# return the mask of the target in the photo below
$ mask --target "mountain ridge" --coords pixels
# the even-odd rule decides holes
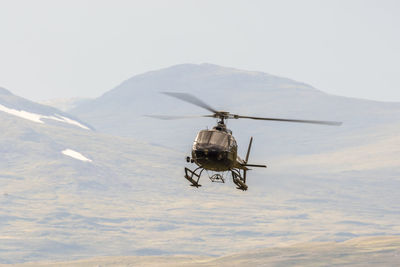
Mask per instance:
[[[11,92],[3,87],[0,87],[0,94],[4,95],[8,95],[13,94]]]
[[[356,99],[327,94],[308,85],[283,78],[259,72],[251,72],[209,64],[181,64],[167,68],[136,75],[105,93],[100,97],[73,108],[70,112],[88,122],[100,131],[120,136],[133,137],[143,141],[169,145],[185,151],[188,146],[181,145],[182,142],[191,143],[196,132],[205,126],[212,127],[213,120],[207,119],[199,119],[172,121],[160,121],[143,117],[143,115],[204,115],[210,113],[200,108],[159,93],[163,91],[174,91],[192,94],[218,110],[223,110],[238,114],[252,116],[340,121],[344,122],[342,127],[334,128],[284,123],[236,120],[229,121],[229,125],[237,136],[246,142],[251,134],[255,135],[256,140],[264,138],[263,133],[267,133],[273,138],[283,138],[281,143],[300,143],[291,141],[299,137],[303,139],[319,139],[337,134],[345,135],[349,132],[360,131],[400,120],[400,103],[390,103]],[[280,143],[272,147],[273,153],[279,153],[284,146]],[[176,139],[167,138],[172,129],[176,129]],[[297,136],[292,136],[289,131],[299,129]],[[157,132],[154,132],[154,125],[157,125]]]
[[[82,121],[77,117],[53,107],[37,103],[21,97],[15,95],[10,91],[4,88],[0,88],[0,110],[3,112],[13,116],[28,120],[39,123],[49,123],[54,124],[56,123],[64,126],[81,128],[89,130],[94,130],[94,128],[88,124]]]
[[[34,123],[0,111],[0,217],[1,223],[0,262],[14,264],[26,262],[67,261],[111,255],[118,256],[191,255],[197,259],[230,255],[210,262],[231,265],[238,257],[246,262],[253,257],[251,253],[241,256],[243,251],[257,252],[267,246],[287,246],[294,243],[341,242],[357,237],[380,236],[395,236],[399,234],[399,196],[400,180],[398,134],[400,113],[397,106],[335,97],[312,91],[301,91],[288,85],[286,80],[276,79],[270,83],[290,87],[277,90],[262,91],[268,83],[253,84],[234,73],[228,76],[210,75],[196,76],[195,71],[189,76],[179,74],[183,91],[189,84],[191,92],[217,109],[222,108],[245,115],[282,115],[301,117],[308,115],[328,119],[343,119],[345,123],[340,127],[276,123],[264,124],[254,121],[237,120],[228,122],[241,149],[247,149],[250,134],[255,137],[250,158],[252,162],[268,164],[268,169],[253,169],[247,176],[248,192],[237,191],[229,175],[224,184],[211,183],[204,171],[201,181],[202,188],[192,188],[184,177],[184,167],[194,167],[185,161],[196,133],[214,121],[207,119],[183,121],[160,121],[142,117],[144,113],[180,115],[203,113],[200,108],[160,94],[157,90],[176,78],[167,76],[163,79],[145,79],[131,87],[129,82],[124,85],[127,94],[108,99],[88,116],[104,127],[95,132],[72,127],[63,127],[59,124]],[[300,254],[285,253],[287,260],[302,259],[303,249]],[[241,85],[243,90],[230,91],[228,85]],[[225,91],[214,91],[221,83],[226,84]],[[381,256],[393,256],[392,252],[384,249]],[[340,247],[333,255],[344,255]],[[87,112],[75,112],[77,117],[84,116]],[[127,130],[125,138],[120,132]],[[280,253],[275,259],[283,259]]]

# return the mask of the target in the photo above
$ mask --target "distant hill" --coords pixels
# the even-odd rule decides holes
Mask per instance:
[[[134,256],[134,260],[149,260],[144,256],[155,256],[168,262],[177,257],[190,264],[195,260],[206,260],[202,264],[231,265],[240,261],[244,264],[270,260],[286,265],[292,260],[322,259],[321,263],[332,260],[351,260],[353,253],[365,262],[368,255],[375,255],[378,262],[389,263],[398,253],[384,237],[399,235],[400,199],[399,103],[386,103],[332,96],[301,83],[261,73],[242,71],[208,64],[198,65],[181,65],[136,76],[99,98],[85,103],[73,110],[74,115],[18,97],[4,89],[0,90],[0,247],[0,263],[11,263],[82,260],[76,264],[87,263],[83,259],[106,256],[116,256],[112,261],[130,262],[124,256]],[[213,125],[213,119],[166,121],[145,118],[143,114],[167,114],[176,115],[207,114],[202,109],[158,93],[160,91],[184,91],[194,94],[216,108],[244,114],[253,115],[332,120],[343,120],[344,126],[335,127],[238,120],[228,122],[239,142],[242,155],[251,134],[255,137],[250,161],[257,163],[267,163],[268,169],[251,170],[248,175],[249,191],[237,191],[228,175],[225,185],[212,183],[205,172],[201,179],[202,188],[191,188],[183,176],[186,158],[197,130]],[[377,237],[376,242],[334,244],[360,237]],[[305,242],[305,247],[290,245]],[[106,259],[95,264],[110,264]],[[381,247],[378,251],[370,250],[371,247]],[[324,245],[315,249],[315,243]]]
[[[166,267],[170,266],[187,267],[228,266],[306,266],[314,267],[317,266],[363,266],[367,267],[376,266],[398,266],[400,259],[400,237],[374,237],[372,238],[358,238],[344,242],[339,243],[331,242],[313,242],[298,244],[290,246],[268,248],[245,252],[219,257],[203,257],[187,255],[173,256],[152,256],[130,257],[105,257],[66,262],[47,262],[20,264],[14,266],[16,267],[26,267],[41,266],[45,267],[60,266],[74,266],[78,267],[91,266],[155,266]]]
[[[23,119],[38,123],[57,124],[64,127],[79,128],[87,130],[91,130],[93,128],[91,126],[81,121],[77,118],[55,108],[48,106],[39,104],[17,96],[12,94],[11,92],[3,88],[0,88],[0,111]]]
[[[2,233],[0,245],[0,263],[12,263],[64,256],[69,257],[80,251],[91,249],[87,246],[83,249],[82,229],[74,223],[82,216],[88,216],[85,224],[94,226],[100,223],[103,211],[110,215],[110,209],[119,209],[117,202],[132,194],[136,196],[138,202],[143,196],[142,190],[156,185],[168,191],[175,190],[171,185],[180,186],[179,180],[163,179],[165,169],[173,162],[178,162],[179,156],[173,151],[129,139],[98,133],[90,129],[88,125],[73,117],[56,109],[28,101],[2,89],[0,93],[0,232]],[[165,155],[169,155],[169,162],[165,162]],[[151,194],[146,189],[144,194]]]
[[[218,110],[226,110],[236,114],[273,117],[314,119],[344,121],[343,127],[332,127],[259,121],[234,120],[228,121],[228,125],[239,139],[239,144],[244,150],[250,136],[254,134],[256,147],[258,142],[264,143],[272,155],[299,153],[314,153],[316,148],[320,151],[330,150],[347,146],[351,143],[359,143],[364,141],[356,138],[352,140],[347,139],[357,133],[368,132],[382,125],[400,121],[400,103],[389,103],[341,97],[327,94],[306,84],[260,72],[246,71],[209,64],[183,64],[134,76],[98,98],[81,104],[69,112],[88,122],[100,131],[122,136],[134,137],[144,141],[176,148],[182,151],[189,150],[196,133],[200,129],[213,126],[215,120],[206,118],[171,121],[163,121],[142,117],[146,114],[175,115],[201,115],[209,113],[205,110],[158,93],[165,91],[187,92],[196,96]],[[310,143],[310,147],[305,148],[303,143]],[[271,154],[260,153],[264,158]]]
[[[83,179],[88,187],[102,184],[104,190],[113,183],[120,184],[119,178],[125,179],[132,167],[137,171],[140,165],[135,159],[140,151],[140,156],[145,162],[148,154],[150,162],[157,158],[158,150],[165,152],[165,149],[153,146],[131,139],[117,137],[99,133],[91,130],[90,126],[70,115],[53,108],[35,103],[14,95],[2,88],[0,94],[0,177],[11,180],[15,179],[26,181],[28,185],[34,179],[41,179],[46,187],[53,178],[63,183],[69,179],[77,179],[73,182],[79,184]],[[133,161],[138,166],[132,166]],[[173,150],[168,153],[174,154]]]
[[[43,101],[41,101],[41,105],[42,104],[56,108],[65,112],[74,108],[90,100],[91,99],[86,98],[82,98],[77,97],[73,98],[65,98],[51,99]]]

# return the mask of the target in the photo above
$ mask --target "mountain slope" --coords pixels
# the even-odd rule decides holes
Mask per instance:
[[[82,98],[77,97],[73,98],[67,98],[51,99],[44,101],[41,102],[41,105],[42,104],[53,107],[66,112],[69,110],[74,108],[89,100],[88,98]]]
[[[0,233],[0,263],[8,263],[41,260],[54,257],[73,258],[79,255],[94,255],[98,247],[111,241],[113,234],[107,234],[109,222],[124,222],[125,220],[115,219],[113,213],[120,214],[124,206],[141,202],[146,194],[152,196],[153,187],[160,187],[166,190],[175,190],[171,185],[179,186],[178,181],[162,179],[165,170],[171,162],[178,162],[179,155],[172,151],[133,140],[106,135],[78,127],[71,127],[62,123],[40,123],[25,119],[6,112],[0,112]],[[24,110],[51,115],[54,109],[32,104],[32,108],[23,105]],[[132,194],[136,197],[125,203],[126,197]],[[165,155],[169,155],[169,162],[165,162]],[[104,230],[101,237],[95,237]],[[98,244],[90,244],[94,239]],[[8,98],[15,99],[10,93]],[[13,105],[15,109],[22,106]]]
[[[78,119],[66,113],[51,107],[39,104],[14,95],[9,91],[3,88],[0,88],[0,112],[6,113],[23,119],[32,121],[38,123],[58,124],[64,127],[80,128],[82,129],[89,130],[93,129],[89,125],[84,123]]]
[[[270,248],[238,253],[217,258],[213,257],[185,256],[169,256],[115,257],[107,257],[69,262],[61,262],[53,263],[47,262],[22,264],[12,265],[16,267],[44,266],[48,267],[55,266],[94,266],[98,265],[105,266],[176,266],[184,267],[197,266],[298,266],[324,266],[328,265],[353,266],[397,266],[400,261],[400,237],[375,237],[373,238],[358,238],[341,243],[329,242],[320,242],[296,244],[291,246]]]
[[[226,184],[212,184],[204,175],[201,182],[204,186],[198,189],[190,187],[183,177],[183,153],[125,138],[79,129],[30,122],[5,113],[0,113],[0,189],[0,240],[0,263],[34,262],[47,260],[62,261],[104,256],[186,255],[218,256],[274,246],[286,246],[294,243],[316,241],[343,241],[359,236],[376,236],[395,235],[399,233],[398,191],[399,181],[397,177],[383,176],[369,171],[337,178],[335,174],[292,174],[283,167],[278,169],[282,172],[254,171],[248,176],[249,192],[237,191],[229,179]],[[62,154],[68,148],[80,153],[92,161],[84,161]]]
[[[303,84],[265,74],[233,70],[211,65],[183,65],[135,77],[102,97],[86,104],[75,111],[77,116],[84,116],[101,129],[95,132],[61,122],[51,123],[52,119],[43,119],[43,123],[23,119],[9,112],[0,112],[0,263],[34,262],[47,260],[66,261],[103,256],[195,255],[204,258],[308,242],[344,241],[358,237],[391,236],[400,234],[399,194],[400,178],[398,142],[398,103],[383,103],[330,96]],[[306,118],[344,120],[343,127],[330,127],[250,121],[230,121],[229,126],[233,129],[241,148],[246,146],[250,135],[256,136],[250,160],[256,163],[267,163],[268,169],[252,170],[248,176],[249,191],[245,192],[236,190],[230,178],[223,184],[212,184],[204,173],[201,180],[202,188],[191,188],[183,177],[184,159],[197,130],[212,124],[206,119],[183,121],[160,121],[141,117],[142,114],[162,114],[203,113],[201,109],[154,92],[169,83],[179,86],[179,80],[182,88],[192,86],[189,92],[199,96],[212,97],[204,100],[219,109],[229,104],[232,112],[254,115],[285,115]],[[53,112],[8,104],[8,108],[53,117]],[[100,131],[137,136],[146,142],[131,138],[114,136]],[[240,90],[227,90],[236,84],[242,86]],[[266,88],[266,80],[273,85]],[[225,84],[223,91],[216,89]]]
[[[379,126],[400,121],[400,103],[388,103],[348,98],[326,94],[306,84],[264,73],[245,71],[208,64],[184,64],[135,76],[96,99],[85,103],[70,111],[77,116],[89,122],[100,131],[125,136],[131,136],[147,142],[151,142],[188,151],[197,131],[207,126],[212,127],[214,123],[212,119],[203,118],[172,121],[158,121],[154,119],[143,117],[144,114],[175,115],[201,115],[209,112],[159,93],[163,91],[174,91],[191,93],[219,110],[227,110],[233,113],[246,115],[344,121],[343,127],[333,127],[244,120],[232,120],[228,122],[242,147],[246,147],[250,135],[254,135],[256,144],[260,142],[268,145],[269,154],[254,150],[264,158],[271,155],[298,153],[313,153],[316,146],[320,150],[330,150],[356,143],[363,144],[368,143],[356,138],[349,140],[347,136],[373,131]],[[306,148],[301,145],[313,139],[315,145]]]

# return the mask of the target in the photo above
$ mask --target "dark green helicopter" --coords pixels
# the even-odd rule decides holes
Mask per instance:
[[[288,119],[276,118],[267,118],[237,115],[224,111],[218,111],[194,96],[186,93],[170,92],[163,92],[163,94],[182,100],[203,108],[214,114],[201,116],[206,117],[217,118],[219,123],[211,129],[201,130],[198,134],[193,144],[191,156],[186,158],[188,163],[195,163],[198,167],[192,171],[185,167],[185,178],[190,181],[192,186],[196,187],[200,187],[199,181],[203,170],[217,172],[208,178],[213,182],[225,183],[224,172],[231,172],[233,182],[237,185],[237,189],[245,191],[249,188],[246,184],[246,175],[250,167],[259,167],[266,168],[266,165],[250,164],[248,162],[250,152],[253,138],[251,137],[245,159],[241,159],[237,154],[237,143],[230,130],[226,128],[225,120],[232,119],[247,119],[277,121],[331,125],[340,126],[342,122],[307,120]],[[161,119],[173,119],[186,118],[179,116],[164,116],[150,115],[150,117]]]

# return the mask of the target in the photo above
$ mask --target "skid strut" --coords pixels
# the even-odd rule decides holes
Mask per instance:
[[[202,172],[204,171],[204,168],[200,167],[197,168],[193,171],[185,167],[185,177],[190,183],[191,181],[191,186],[198,187],[202,186],[198,183]],[[199,169],[200,170],[198,174],[196,173]],[[192,178],[195,177],[195,179]]]
[[[237,185],[237,189],[245,191],[249,188],[248,187],[245,183],[245,181],[243,177],[241,175],[239,170],[234,169],[232,170],[231,170],[233,182]]]

